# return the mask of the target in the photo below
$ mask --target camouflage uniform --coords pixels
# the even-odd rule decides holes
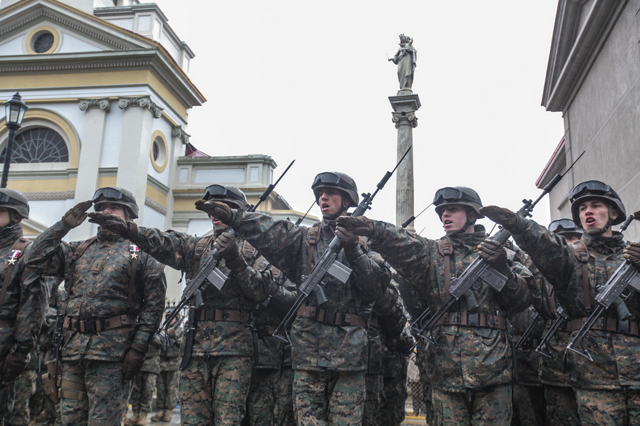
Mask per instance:
[[[50,301],[47,316],[39,340],[46,351],[44,355],[43,366],[48,362],[55,361],[55,353],[53,345],[53,336],[58,316],[58,312],[62,313],[66,300],[66,292],[62,280],[49,278],[53,281],[50,290]],[[52,425],[61,426],[61,421],[60,402],[54,403],[49,395],[46,394],[47,391],[42,383],[44,394],[45,392],[44,409],[44,417],[48,425]],[[43,374],[38,378],[41,382],[44,374],[46,374],[46,368],[43,368]]]
[[[129,402],[134,413],[139,412],[149,413],[152,408],[153,395],[156,388],[157,377],[160,372],[160,351],[158,347],[152,345],[146,355],[143,367],[136,375],[133,380],[133,385]]]
[[[178,326],[176,330],[177,335],[176,342],[174,345],[164,347],[160,349],[160,373],[157,379],[157,406],[158,412],[167,410],[171,412],[177,406],[177,397],[179,378],[180,374],[179,369],[181,359],[180,352],[180,346],[184,340],[183,326]]]
[[[217,425],[238,424],[244,416],[246,398],[248,394],[253,360],[253,339],[250,326],[250,315],[256,305],[265,301],[272,292],[274,283],[270,266],[264,258],[256,253],[250,258],[245,258],[248,267],[240,274],[232,274],[223,258],[217,267],[229,278],[221,291],[209,284],[202,293],[204,307],[195,311],[196,327],[190,360],[182,370],[180,381],[181,424],[213,424]],[[130,237],[141,249],[167,265],[185,272],[190,279],[199,269],[200,262],[195,257],[196,246],[203,238],[172,231],[163,232],[152,228],[139,227],[136,236]],[[223,231],[216,231],[215,235],[203,249],[201,261],[208,259],[214,250],[213,243]],[[244,249],[245,241],[237,240],[240,251]],[[231,320],[225,320],[224,316],[229,316]]]
[[[582,424],[640,424],[640,394],[640,365],[637,361],[640,338],[636,335],[608,330],[604,327],[595,325],[583,341],[593,358],[593,362],[571,351],[566,351],[564,355],[570,382],[576,392],[579,413]],[[614,232],[612,237],[583,235],[582,240],[588,249],[588,259],[587,264],[589,292],[585,295],[583,277],[583,263],[576,257],[576,245],[568,245],[562,236],[555,235],[533,221],[526,220],[518,231],[513,233],[515,240],[521,248],[527,252],[548,281],[554,286],[558,301],[569,314],[573,330],[577,330],[589,313],[586,305],[595,306],[596,287],[605,283],[609,277],[623,261],[622,254],[625,244],[620,233]],[[626,303],[631,313],[638,319],[640,312],[640,298],[637,293],[632,292]],[[620,325],[614,308],[606,311],[605,316],[613,326]]]
[[[36,393],[36,363],[34,360],[35,351],[32,351],[30,361],[26,368],[15,381],[15,402],[13,411],[5,421],[5,425],[10,426],[26,426],[30,424],[30,420],[34,420],[37,413],[30,410],[29,404],[30,400]]]
[[[40,278],[34,271],[25,266],[25,261],[33,249],[31,244],[19,258],[12,269],[4,297],[4,302],[0,303],[0,369],[10,351],[18,351],[25,354],[31,351],[34,345],[34,339],[43,322],[48,300],[45,280]],[[4,280],[5,272],[12,265],[9,261],[14,242],[23,236],[21,224],[15,224],[0,229],[0,273],[0,277]],[[15,394],[15,381],[7,384],[0,384],[0,424],[7,418],[13,406]],[[0,281],[0,286],[4,285]]]
[[[475,316],[467,316],[464,301],[453,303],[444,323],[434,329],[439,347],[430,346],[426,354],[428,374],[432,375],[432,397],[435,425],[490,423],[497,425],[510,423],[512,414],[511,396],[513,359],[505,327],[504,317],[507,311],[519,311],[530,305],[531,297],[525,281],[519,276],[510,271],[505,270],[508,280],[502,292],[496,293],[484,282],[478,281],[479,288],[474,293],[480,308],[477,316],[478,326],[481,320],[495,324],[494,328],[458,324],[466,321],[475,322]],[[438,247],[438,242],[410,234],[403,229],[384,222],[374,221],[374,227],[370,237],[373,249],[377,250],[403,277],[405,285],[413,287],[423,305],[429,306],[434,313],[450,296],[446,290],[444,258]],[[447,235],[452,245],[449,268],[452,277],[462,273],[477,256],[476,247],[488,237],[484,228],[476,225],[473,233],[454,232]]]
[[[131,386],[131,382],[123,382],[123,361],[132,344],[147,345],[157,330],[163,312],[166,288],[162,265],[143,253],[134,250],[124,238],[99,228],[97,237],[77,260],[73,255],[83,242],[66,243],[60,240],[69,232],[69,228],[64,221],[59,221],[40,235],[33,244],[34,250],[28,264],[46,275],[65,278],[67,298],[64,314],[62,357],[61,408],[63,424],[75,423],[109,425],[119,425],[125,414]],[[137,264],[135,277],[130,277],[134,260]],[[131,307],[128,300],[132,280],[133,284]]]
[[[276,402],[274,426],[296,426],[293,404],[293,389],[294,371],[292,367],[292,362],[291,345],[285,344],[283,351],[283,364],[280,371],[280,375],[278,381],[277,400]]]
[[[367,367],[368,343],[365,321],[360,315],[363,308],[387,294],[390,277],[390,271],[374,257],[375,253],[364,248],[357,257],[348,259],[343,249],[338,255],[337,260],[354,270],[345,284],[330,277],[325,277],[324,291],[328,300],[320,309],[314,294],[308,297],[306,304],[301,307],[291,329],[293,365],[295,372],[294,385],[294,409],[298,425],[361,424],[365,397],[365,372]],[[238,210],[232,227],[255,247],[293,282],[301,284],[303,275],[308,274],[334,237],[335,221],[324,219],[322,223],[314,226],[315,234],[312,242],[309,237],[310,228],[298,227],[286,220],[275,221],[268,216],[255,213],[244,214]],[[339,319],[348,313],[355,324],[343,322]],[[331,322],[332,313],[338,313]]]

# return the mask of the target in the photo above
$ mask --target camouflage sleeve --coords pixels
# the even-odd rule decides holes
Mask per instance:
[[[25,254],[25,265],[37,274],[56,277],[64,278],[67,262],[71,257],[73,253],[80,243],[79,242],[67,243],[61,240],[70,230],[62,221],[58,221],[37,237],[32,244],[29,253]]]
[[[150,255],[158,261],[180,271],[186,272],[191,270],[194,264],[194,253],[198,238],[191,235],[170,230],[165,232],[154,228],[148,228],[140,226],[138,229],[138,234],[130,240],[138,246],[141,250]]]
[[[137,279],[142,280],[142,284],[144,297],[144,302],[139,312],[136,331],[134,338],[134,343],[147,344],[159,328],[164,310],[166,290],[166,280],[163,270],[164,266],[152,258],[147,256],[143,268],[139,268],[140,272]]]
[[[295,284],[288,280],[283,284],[281,284],[278,288],[277,292],[271,297],[269,304],[274,307],[274,309],[283,319],[286,314],[291,308],[298,297],[299,293],[296,288]]]
[[[396,287],[392,284],[390,284],[384,297],[379,300],[374,306],[374,310],[378,315],[378,320],[387,338],[394,339],[400,337],[401,334],[406,324],[407,320],[403,310],[403,304]]]
[[[375,221],[374,230],[370,238],[372,248],[378,252],[404,279],[406,283],[416,283],[421,282],[422,278],[428,274],[431,261],[430,257],[432,251],[430,247],[434,242],[420,237],[412,235],[405,230],[389,223],[380,221]]]
[[[351,276],[354,283],[362,300],[366,302],[375,302],[383,298],[386,294],[391,278],[391,272],[383,258],[377,253],[372,250],[368,250],[367,254],[363,252],[358,258],[350,260],[349,265],[353,272]]]
[[[521,232],[513,235],[514,240],[530,257],[532,261],[545,278],[553,285],[559,289],[571,281],[571,276],[574,270],[573,266],[576,261],[572,250],[566,242],[563,237],[553,234],[544,227],[531,220],[527,220],[527,224]]]
[[[268,261],[279,269],[294,282],[301,282],[301,276],[306,272],[302,269],[306,264],[304,257],[307,253],[303,249],[307,228],[296,226],[288,220],[274,220],[270,217],[259,213],[246,213],[237,217],[232,224],[233,229],[244,239],[250,242]]]
[[[269,262],[262,256],[257,256],[253,262],[239,274],[234,274],[233,278],[235,279],[241,290],[244,295],[255,303],[259,304],[265,301],[273,292],[277,291],[278,284],[274,279]]]
[[[45,316],[49,301],[45,278],[38,275],[32,269],[27,267],[22,262],[19,266],[20,276],[20,305],[16,320],[14,331],[14,339],[21,347],[31,349],[44,321]],[[26,250],[25,259],[32,246],[31,244]]]
[[[508,280],[502,291],[496,294],[496,298],[499,304],[506,310],[510,312],[519,312],[529,307],[532,301],[528,280],[532,277],[526,277],[512,271],[509,274]]]
[[[518,261],[530,272],[531,276],[527,281],[531,297],[532,304],[538,314],[539,314],[546,319],[553,319],[556,315],[554,306],[551,302],[552,294],[552,288],[538,269],[528,256],[524,252],[517,250]]]

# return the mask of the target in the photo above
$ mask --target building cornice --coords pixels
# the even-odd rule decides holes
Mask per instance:
[[[180,165],[193,165],[202,166],[210,163],[215,166],[224,165],[241,165],[245,166],[250,163],[254,164],[257,163],[261,163],[271,165],[274,169],[278,166],[271,156],[265,155],[248,155],[246,156],[222,156],[200,157],[192,157],[184,156],[178,157],[177,164]]]

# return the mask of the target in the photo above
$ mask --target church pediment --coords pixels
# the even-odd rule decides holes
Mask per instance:
[[[43,53],[61,53],[65,54],[152,48],[156,47],[154,42],[124,29],[112,23],[83,12],[56,0],[24,0],[0,10],[0,56],[8,56]]]
[[[549,111],[562,111],[566,110],[603,44],[606,40],[615,22],[628,0],[559,0],[553,35],[542,101],[542,105]]]

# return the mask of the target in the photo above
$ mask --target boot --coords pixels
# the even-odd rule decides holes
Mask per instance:
[[[162,420],[164,422],[168,422],[170,423],[172,419],[172,410],[170,409],[168,409],[164,411],[164,414]]]
[[[137,423],[140,417],[140,412],[138,411],[134,411],[132,417],[125,420],[124,424],[126,425],[124,426],[135,426]]]
[[[138,419],[135,425],[139,426],[143,426],[146,425],[147,421],[147,412],[141,411]]]
[[[164,409],[160,409],[155,416],[153,416],[149,419],[153,422],[159,422],[163,420],[164,415],[165,411]]]

